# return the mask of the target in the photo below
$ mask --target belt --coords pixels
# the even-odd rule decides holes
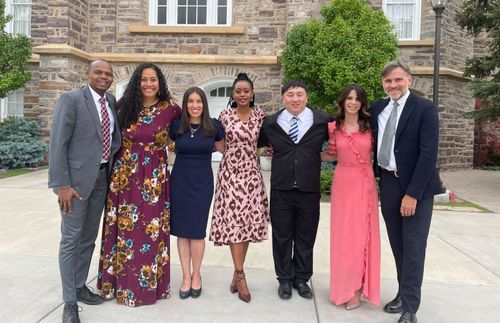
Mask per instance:
[[[108,163],[107,162],[105,163],[101,163],[99,169],[103,169],[107,167]]]
[[[382,172],[384,172],[388,174],[397,178],[399,177],[398,172],[397,170],[393,171],[385,169],[382,169]]]

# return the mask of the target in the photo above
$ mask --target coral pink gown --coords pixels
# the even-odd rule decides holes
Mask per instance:
[[[363,297],[376,305],[380,305],[380,240],[377,190],[371,161],[372,147],[372,136],[371,131],[347,133],[344,129],[338,131],[334,122],[328,124],[329,130],[329,142],[328,149],[329,153],[337,153],[338,161],[332,183],[331,208],[330,273],[330,300],[338,305],[346,303],[353,297],[355,292],[361,288]]]

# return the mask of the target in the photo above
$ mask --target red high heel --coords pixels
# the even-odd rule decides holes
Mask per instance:
[[[230,288],[229,287],[230,291],[230,292],[234,294],[235,293],[238,291],[236,280],[237,280],[236,275],[237,275],[237,271],[235,270],[233,274],[232,283],[231,281]]]
[[[238,294],[238,298],[246,303],[250,303],[251,297],[250,292],[246,293],[247,294],[242,293],[242,290],[247,290],[248,292],[248,287],[246,281],[245,274],[243,270],[235,270],[236,278],[236,282]]]

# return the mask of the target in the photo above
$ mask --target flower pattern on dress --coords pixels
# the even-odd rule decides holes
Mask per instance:
[[[98,286],[104,298],[109,299],[116,298],[117,302],[129,306],[137,306],[155,303],[159,299],[169,298],[170,289],[170,260],[169,256],[170,236],[169,175],[167,161],[166,143],[168,130],[172,120],[180,115],[181,110],[178,106],[169,102],[162,102],[143,110],[138,117],[138,121],[127,129],[122,129],[122,145],[116,156],[111,176],[109,193],[105,211],[98,277]]]

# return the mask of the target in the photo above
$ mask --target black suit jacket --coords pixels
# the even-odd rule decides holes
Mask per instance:
[[[288,190],[296,188],[305,192],[320,192],[320,175],[321,161],[320,154],[324,141],[328,139],[328,124],[330,118],[318,111],[313,110],[313,123],[310,129],[304,134],[299,143],[295,144],[284,130],[280,126],[277,122],[278,115],[285,109],[265,118],[260,134],[259,143],[259,147],[269,144],[273,147],[273,153],[271,179],[271,189],[280,190]]]
[[[417,96],[411,92],[406,102],[399,120],[396,133],[394,147],[399,182],[406,194],[417,199],[429,198],[441,192],[441,186],[436,166],[437,161],[439,134],[439,126],[438,111],[431,101]],[[375,143],[375,151],[377,153],[378,123],[378,115],[389,104],[390,98],[378,100],[371,105],[371,112],[372,116],[370,121]],[[374,169],[376,176],[379,176],[381,169],[377,162],[377,155],[375,152],[374,156]]]

